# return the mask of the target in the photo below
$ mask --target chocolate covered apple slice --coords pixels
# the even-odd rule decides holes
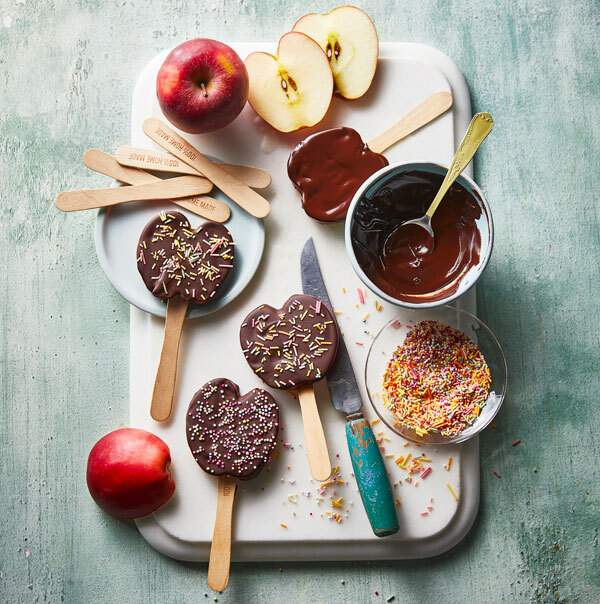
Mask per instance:
[[[218,477],[217,511],[210,556],[208,574],[208,584],[214,591],[222,591],[228,586],[231,544],[232,511],[238,479],[247,480],[256,477],[266,464],[275,445],[279,428],[279,415],[277,403],[269,393],[257,387],[245,395],[240,395],[238,386],[228,379],[220,378],[206,383],[193,397],[188,409],[186,424],[187,441],[194,458],[202,470]]]
[[[336,222],[344,219],[354,195],[367,178],[380,169],[388,165],[387,159],[381,154],[392,145],[428,123],[446,111],[452,104],[452,95],[447,92],[438,92],[419,105],[386,131],[365,144],[359,133],[350,127],[341,127],[327,130],[313,134],[300,143],[292,152],[288,160],[288,176],[301,195],[302,206],[306,213],[313,218],[322,222]]]
[[[156,297],[167,300],[167,309],[163,347],[155,382],[151,406],[151,415],[157,421],[164,421],[170,416],[175,383],[180,335],[189,302],[204,304],[213,298],[233,267],[234,249],[232,237],[226,227],[216,222],[206,222],[194,230],[185,215],[177,211],[163,211],[146,224],[141,234],[137,249],[137,268],[146,286]]]
[[[290,297],[279,310],[267,305],[261,305],[250,313],[243,321],[240,332],[240,342],[246,360],[255,373],[270,387],[296,391],[301,405],[307,452],[311,473],[316,480],[324,481],[331,475],[331,466],[325,438],[316,403],[313,384],[324,377],[335,360],[338,344],[338,329],[331,312],[323,302],[311,296],[299,294]]]
[[[302,206],[307,215],[321,222],[333,222],[343,220],[354,195],[367,178],[380,169],[388,165],[388,161],[384,156],[369,149],[357,131],[349,127],[340,127],[319,132],[308,137],[296,146],[289,157],[287,166],[289,178],[300,193]]]

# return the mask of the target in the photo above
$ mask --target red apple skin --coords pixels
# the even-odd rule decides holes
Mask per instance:
[[[211,39],[199,38],[182,43],[172,50],[163,63],[158,73],[156,87],[159,104],[166,118],[176,127],[183,131],[196,134],[214,131],[224,127],[234,120],[242,110],[248,98],[249,83],[248,74],[244,63],[234,50],[222,43]]]
[[[92,497],[99,507],[109,514],[118,518],[127,519],[138,518],[151,513],[167,502],[174,493],[175,483],[168,470],[171,460],[169,448],[160,438],[144,430],[132,428],[122,428],[107,434],[96,443],[89,454],[87,468],[87,485]]]

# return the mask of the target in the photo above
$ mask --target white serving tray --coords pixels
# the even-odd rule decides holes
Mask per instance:
[[[248,106],[231,125],[215,134],[189,137],[200,150],[230,162],[260,166],[270,171],[274,182],[266,193],[272,203],[272,213],[266,220],[266,247],[260,268],[247,289],[229,306],[207,317],[185,321],[173,413],[169,422],[157,423],[149,415],[150,400],[163,337],[164,322],[131,306],[130,425],[151,430],[170,446],[177,489],[171,501],[156,513],[136,522],[141,533],[154,548],[175,559],[208,560],[216,507],[216,480],[197,467],[185,438],[185,413],[193,394],[208,380],[224,376],[238,383],[242,392],[264,386],[248,367],[237,342],[239,326],[245,314],[262,302],[277,306],[293,293],[301,291],[299,256],[306,238],[312,235],[333,306],[343,312],[338,318],[363,395],[365,416],[375,419],[364,389],[364,363],[371,338],[387,321],[401,313],[398,308],[384,303],[380,313],[374,308],[374,296],[368,291],[365,306],[358,304],[357,288],[362,285],[352,270],[344,250],[343,224],[322,226],[306,216],[285,171],[289,150],[311,132],[343,124],[356,128],[366,141],[380,133],[428,96],[442,89],[454,93],[454,109],[386,152],[389,161],[426,160],[448,164],[472,116],[466,81],[454,63],[439,51],[417,44],[381,43],[378,72],[368,95],[354,102],[335,99],[325,120],[316,128],[286,135],[274,132]],[[319,485],[310,479],[299,407],[288,393],[273,391],[280,405],[283,430],[276,458],[257,479],[240,483],[235,501],[232,560],[298,560],[405,559],[439,555],[460,541],[472,525],[479,504],[479,455],[477,438],[461,446],[431,448],[403,445],[405,441],[385,430],[384,453],[393,456],[385,459],[399,506],[400,533],[383,539],[373,536],[352,475],[345,435],[345,416],[332,409],[324,392],[319,407],[334,467],[337,463],[346,484],[336,489],[335,497],[343,497],[342,523],[330,520],[326,512],[338,512],[330,506],[331,486],[319,504]],[[154,58],[141,73],[133,93],[131,145],[152,148],[156,147],[142,132],[141,123],[149,116],[163,117],[155,96],[155,77],[166,52]],[[416,486],[405,481],[406,472],[394,464],[394,458],[409,451],[415,456],[424,452],[431,460],[432,472]],[[276,44],[231,44],[243,58],[254,50],[275,51]],[[462,308],[475,312],[474,290],[459,300]],[[443,467],[450,455],[453,459],[449,472]],[[458,498],[457,502],[445,484],[449,483]],[[360,320],[367,312],[371,314],[365,324]],[[376,433],[382,430],[381,423],[373,425]],[[421,516],[429,505],[434,509]]]

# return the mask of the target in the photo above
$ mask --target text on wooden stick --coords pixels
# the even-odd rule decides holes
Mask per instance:
[[[174,139],[170,134],[166,132],[161,128],[157,127],[155,133],[166,141],[171,145],[183,153],[187,157],[193,161],[197,159],[197,155],[192,151],[184,144]]]

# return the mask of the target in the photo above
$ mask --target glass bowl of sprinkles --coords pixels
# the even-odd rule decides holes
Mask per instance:
[[[367,392],[371,403],[378,416],[392,431],[413,442],[431,444],[455,444],[468,440],[485,428],[495,417],[504,399],[507,383],[506,361],[498,340],[487,326],[471,313],[449,306],[435,308],[407,310],[384,326],[372,342],[367,359],[365,371]]]

